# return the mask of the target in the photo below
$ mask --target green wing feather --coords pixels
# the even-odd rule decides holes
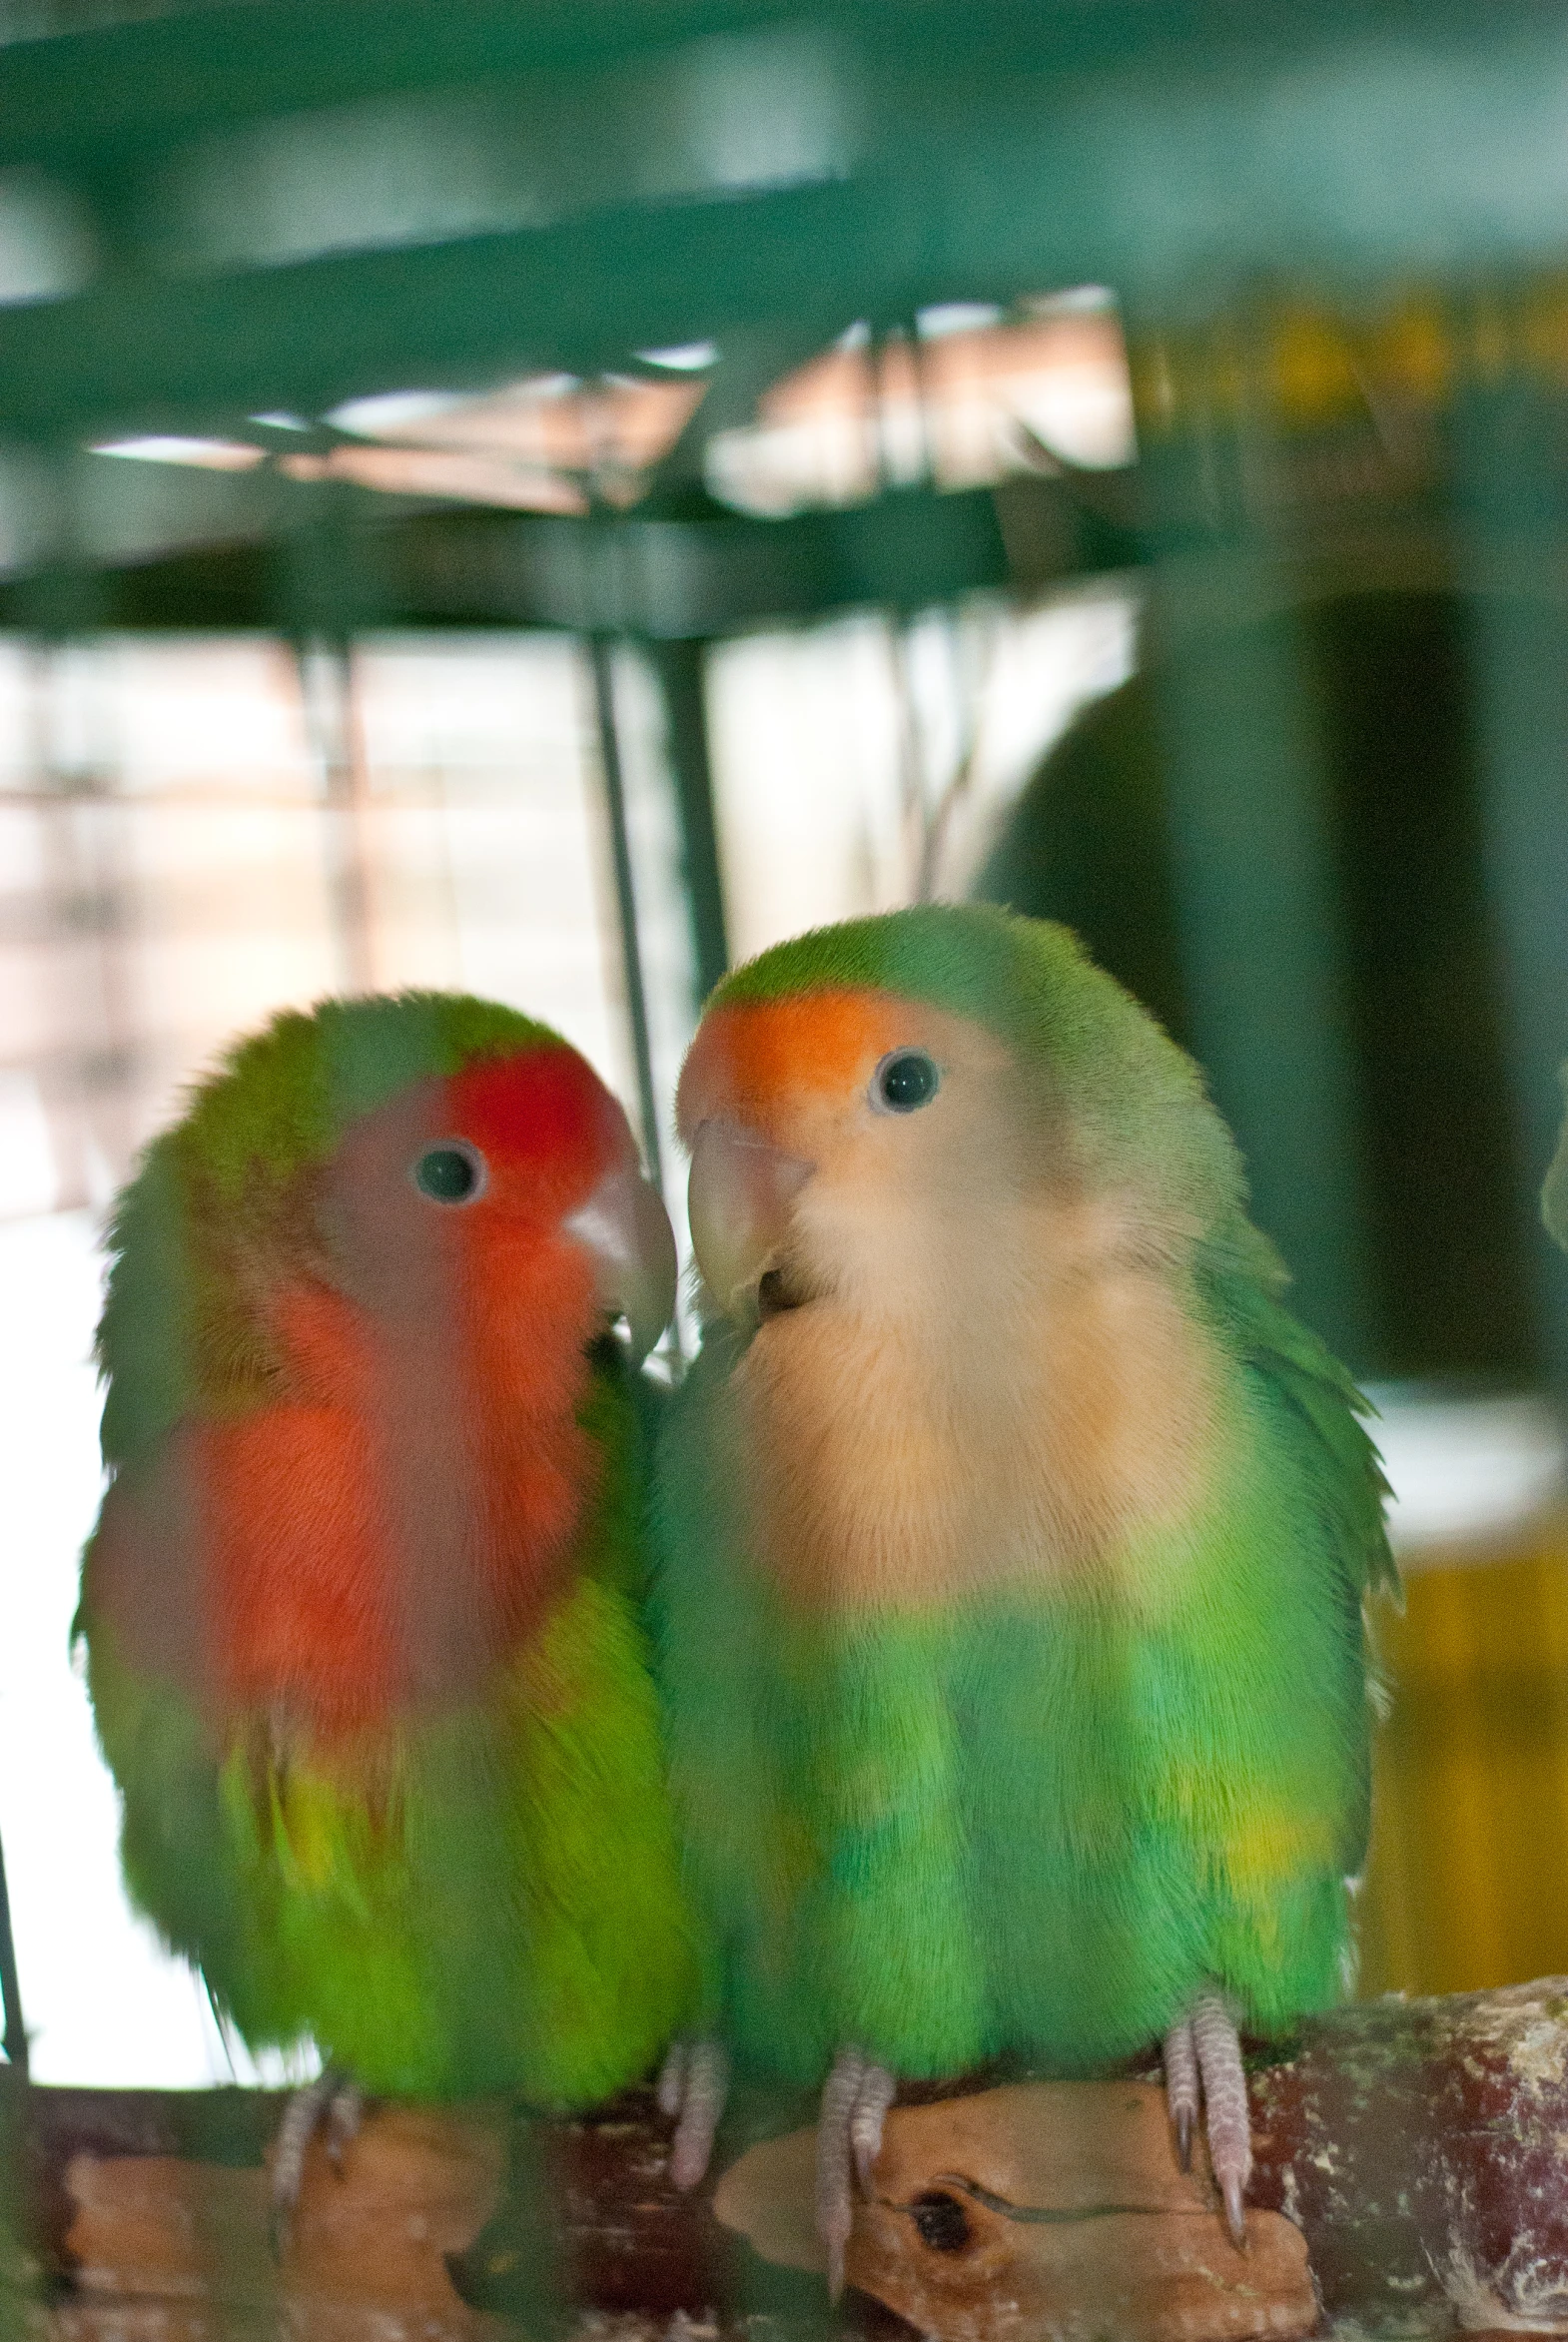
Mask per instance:
[[[1200,1255],[1196,1276],[1237,1355],[1277,1400],[1286,1436],[1300,1458],[1306,1498],[1321,1529],[1320,1555],[1324,1598],[1340,1610],[1345,1642],[1364,1647],[1368,1701],[1377,1705],[1381,1692],[1366,1609],[1379,1595],[1403,1603],[1398,1570],[1387,1536],[1383,1506],[1390,1492],[1375,1445],[1363,1422],[1374,1411],[1350,1375],[1316,1335],[1282,1304],[1288,1275],[1264,1237],[1243,1221],[1223,1247],[1210,1243]],[[1369,1731],[1356,1745],[1354,1790],[1347,1802],[1338,1860],[1346,1877],[1358,1876],[1365,1859],[1370,1824],[1371,1758]]]
[[[1205,1246],[1197,1265],[1198,1283],[1207,1288],[1237,1353],[1279,1390],[1299,1419],[1303,1446],[1315,1456],[1319,1499],[1334,1527],[1333,1545],[1347,1584],[1358,1600],[1384,1592],[1398,1599],[1401,1584],[1386,1533],[1383,1505],[1390,1492],[1374,1442],[1363,1424],[1375,1411],[1348,1372],[1316,1334],[1282,1304],[1288,1275],[1262,1234],[1243,1221],[1224,1246]]]
[[[693,1988],[689,1938],[663,1792],[657,1721],[638,1629],[629,1603],[601,1584],[585,1580],[563,1600],[536,1644],[482,1707],[411,1725],[378,1760],[374,1790],[317,1762],[241,1747],[220,1768],[202,1746],[198,1721],[165,1687],[122,1668],[106,1637],[94,1639],[90,1677],[104,1750],[124,1788],[123,1860],[129,1889],[172,1948],[201,1967],[216,2003],[254,2049],[310,2037],[372,2090],[444,2097],[513,2090],[535,2102],[580,2107],[644,2073],[687,2013]]]

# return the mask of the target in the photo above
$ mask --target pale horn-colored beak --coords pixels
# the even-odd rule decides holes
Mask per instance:
[[[689,1185],[689,1212],[694,1251],[707,1288],[724,1313],[740,1318],[755,1317],[757,1288],[786,1236],[791,1204],[816,1167],[779,1149],[748,1127],[721,1118],[701,1123],[694,1139]]]
[[[636,1170],[621,1168],[606,1175],[585,1202],[562,1222],[563,1232],[583,1245],[595,1259],[597,1295],[607,1314],[626,1318],[633,1362],[639,1364],[656,1343],[674,1311],[677,1277],[676,1247],[667,1214],[657,1191]]]

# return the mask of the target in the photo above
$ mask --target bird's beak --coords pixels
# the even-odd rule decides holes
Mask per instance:
[[[703,1279],[720,1308],[732,1316],[755,1316],[757,1286],[783,1244],[793,1200],[816,1167],[779,1149],[755,1131],[731,1121],[710,1118],[699,1126],[694,1142],[689,1186],[689,1211],[693,1245]]]
[[[594,1257],[599,1301],[608,1314],[625,1317],[634,1361],[639,1364],[658,1339],[673,1313],[677,1276],[676,1247],[665,1208],[656,1190],[636,1170],[620,1168],[605,1176],[584,1203],[562,1222],[563,1232],[583,1245]]]

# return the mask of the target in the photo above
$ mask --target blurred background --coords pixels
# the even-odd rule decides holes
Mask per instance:
[[[1409,1603],[1379,1629],[1393,1692],[1362,1913],[1363,1988],[1458,1989],[1568,1969],[1568,1264],[1541,1233],[1535,1198],[1556,1139],[1568,1034],[1568,20],[1555,4],[1097,0],[250,0],[245,6],[65,1],[7,10],[0,50],[0,1433],[7,1504],[0,1672],[0,1821],[34,2074],[45,2081],[198,2083],[254,2071],[119,1895],[114,1800],[67,1651],[77,1555],[99,1498],[91,1345],[104,1208],[143,1144],[228,1036],[328,990],[458,984],[556,1023],[619,1089],[682,1220],[670,1099],[700,1000],[727,964],[809,924],[922,898],[980,896],[1067,920],[1204,1065],[1307,1317],[1375,1390]]]

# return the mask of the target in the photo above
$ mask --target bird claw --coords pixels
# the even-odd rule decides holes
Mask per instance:
[[[364,2094],[357,2084],[345,2081],[333,2091],[327,2109],[326,2153],[337,2177],[344,2179],[347,2151],[359,2135],[364,2113]]]
[[[671,2042],[658,2076],[655,2092],[658,2109],[666,2118],[674,2120],[680,2112],[684,2091],[685,2076],[688,2069],[691,2045],[687,2040],[677,2038]]]
[[[829,2298],[836,2306],[845,2282],[845,2254],[853,2223],[853,2181],[858,2181],[862,2194],[871,2195],[875,2165],[881,2151],[886,2116],[896,2093],[896,2078],[889,2070],[852,2048],[840,2049],[823,2091],[818,2137],[816,2223],[826,2257]]]
[[[1190,2022],[1182,2021],[1171,2029],[1166,2038],[1164,2055],[1168,2108],[1175,2132],[1177,2157],[1180,2169],[1185,2173],[1190,2167],[1191,2145],[1199,2105],[1197,2059]]]
[[[881,2151],[886,2117],[896,2094],[896,2077],[885,2067],[867,2061],[863,2069],[858,2093],[849,2119],[849,2140],[856,2173],[862,2193],[869,2197],[872,2193],[875,2166]]]
[[[1200,2091],[1211,2172],[1221,2198],[1226,2229],[1237,2250],[1246,2250],[1244,2190],[1251,2171],[1250,2127],[1244,2074],[1237,2031],[1219,1995],[1212,1991],[1198,1995],[1187,2018],[1170,2030],[1165,2045],[1167,2094],[1180,2167],[1188,2170]]]
[[[269,2239],[273,2259],[281,2261],[289,2249],[311,2139],[321,2124],[327,2124],[326,2152],[339,2178],[343,2177],[345,2152],[359,2132],[365,2100],[358,2086],[330,2068],[306,2086],[293,2092],[285,2105],[275,2140],[270,2190]]]
[[[655,2094],[661,2111],[675,2123],[668,2163],[670,2182],[683,2193],[698,2185],[708,2169],[715,2136],[728,2093],[729,2059],[725,2049],[717,2041],[699,2039],[673,2041],[660,2073]]]
[[[819,2230],[826,2257],[826,2274],[830,2305],[837,2307],[843,2293],[845,2281],[845,2253],[853,2221],[852,2209],[847,2199],[841,2208],[835,2207],[831,2212],[825,2211],[819,2216]]]

